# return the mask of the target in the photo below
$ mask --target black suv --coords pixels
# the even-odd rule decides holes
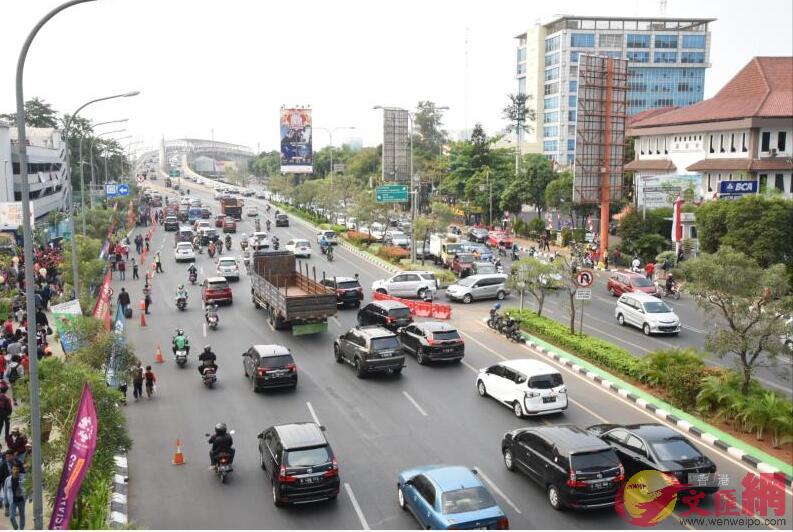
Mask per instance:
[[[168,215],[164,220],[164,227],[165,231],[176,231],[179,229],[180,223],[176,216]]]
[[[275,216],[275,226],[278,227],[288,227],[289,225],[289,220],[287,215],[282,213],[280,213]]]
[[[358,311],[357,320],[359,325],[380,325],[394,331],[401,327],[408,326],[413,322],[409,307],[402,303],[396,301],[386,300],[381,300],[369,303]]]
[[[428,321],[426,322],[414,323],[399,330],[398,335],[404,349],[414,353],[418,362],[421,366],[429,361],[443,360],[459,362],[464,357],[464,342],[456,329],[447,323],[441,322]]]
[[[364,378],[368,373],[377,372],[392,372],[396,374],[400,374],[405,364],[405,360],[401,345],[397,337],[393,332],[378,326],[358,326],[341,335],[334,343],[334,354],[336,362],[341,363],[346,362],[355,367],[358,378]]]
[[[294,360],[288,348],[278,345],[254,345],[242,354],[245,377],[250,379],[252,391],[257,392],[264,388],[291,387],[296,388],[298,380],[298,371]]]
[[[358,279],[350,277],[334,277],[320,280],[321,284],[334,290],[336,294],[337,302],[337,306],[344,306],[351,305],[357,308],[360,307],[363,296],[363,289]]]
[[[258,444],[261,467],[267,472],[272,484],[272,496],[275,507],[290,503],[304,503],[336,498],[339,492],[340,484],[338,465],[331,447],[324,434],[324,427],[311,422],[301,422],[273,426],[258,434]]]
[[[568,508],[594,509],[613,506],[621,483],[624,479],[624,469],[616,453],[608,444],[585,430],[573,425],[556,425],[517,429],[504,434],[501,447],[505,466],[510,471],[519,470],[546,489],[549,504],[557,510]]]

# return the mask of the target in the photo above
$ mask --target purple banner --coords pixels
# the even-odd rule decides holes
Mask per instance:
[[[68,529],[73,508],[83,480],[91,464],[97,444],[98,422],[93,398],[87,382],[84,387],[68,450],[66,456],[60,483],[54,504],[49,529],[54,530]]]

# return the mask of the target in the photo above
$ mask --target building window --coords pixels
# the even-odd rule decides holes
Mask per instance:
[[[746,133],[743,133],[742,135],[742,139],[741,143],[742,147],[742,152],[747,152],[746,139]]]
[[[650,48],[650,35],[642,34],[627,34],[627,48]]]
[[[543,122],[546,123],[555,123],[559,121],[559,113],[558,111],[554,111],[552,112],[548,112],[544,113],[544,117]]]
[[[786,148],[786,132],[782,131],[779,131],[777,137],[777,148],[778,152],[784,152]]]
[[[521,94],[526,94],[526,79],[525,77],[521,77],[518,81],[518,93]]]
[[[544,95],[550,95],[557,94],[559,91],[559,84],[557,83],[549,83],[551,84],[546,84],[544,87]]]
[[[577,97],[574,95],[570,95],[568,98],[568,106],[571,107],[576,107],[577,103]]]
[[[543,136],[546,137],[558,137],[559,133],[559,131],[558,126],[553,125],[555,126],[547,126],[543,128]]]
[[[569,76],[573,77],[577,77],[578,73],[578,67],[575,65],[571,65],[569,68]]]
[[[556,53],[548,54],[545,57],[545,65],[546,67],[555,65],[559,63],[559,54],[557,51]]]
[[[725,135],[721,134],[719,136],[719,149],[720,153],[725,153],[726,151],[724,143],[724,136]]]
[[[768,152],[770,148],[770,132],[766,131],[767,132],[762,132],[761,137],[761,152]]]
[[[654,63],[676,63],[677,52],[659,52],[655,51],[654,54]]]
[[[656,35],[655,40],[655,48],[676,49],[677,47],[677,35]]]
[[[600,34],[599,39],[599,47],[613,48],[622,47],[623,43],[623,34]]]
[[[582,47],[591,48],[595,46],[595,33],[571,33],[571,47]]]
[[[621,59],[622,57],[622,52],[620,51],[606,51],[604,52],[600,52],[599,55],[601,55],[614,59]]]
[[[544,108],[547,109],[557,109],[559,106],[559,98],[555,96],[553,97],[548,97],[544,98]]]
[[[680,57],[681,63],[705,63],[705,56],[704,52],[681,52]]]
[[[557,51],[560,47],[561,34],[556,36],[552,37],[545,40],[545,52],[547,53]]]
[[[668,137],[664,137],[663,139],[664,153],[666,155],[668,155]]]
[[[526,65],[525,63],[521,63],[517,65],[517,75],[525,74],[526,72]]]
[[[576,51],[571,51],[570,54],[570,62],[574,64],[578,63],[579,61],[579,56],[580,52]]]
[[[570,80],[569,83],[569,92],[572,93],[576,93],[577,91],[577,81],[575,80]],[[784,135],[784,133],[780,133],[780,135]]]
[[[709,153],[715,153],[714,146],[714,135],[710,135],[709,140]]]
[[[550,81],[555,80],[559,78],[559,67],[553,67],[555,68],[546,69],[544,75],[544,80],[546,81]]]
[[[576,122],[577,120],[577,111],[573,110],[569,110],[568,113],[568,122]]]
[[[705,49],[705,35],[683,35],[682,42],[682,48],[691,49]]]
[[[628,61],[632,62],[636,62],[645,63],[649,62],[649,52],[639,51],[627,51],[626,57]]]
[[[543,144],[543,151],[546,152],[554,152],[558,151],[558,140],[553,140],[549,141],[544,141]]]
[[[525,62],[526,60],[526,48],[518,48],[517,53],[517,61],[518,63]]]
[[[568,137],[570,137],[574,138],[576,134],[576,126],[574,125],[568,125],[567,133]]]
[[[778,173],[776,174],[775,175],[775,188],[780,191],[783,192],[785,191],[784,186],[784,174]]]
[[[567,150],[570,151],[574,152],[575,150],[575,139],[568,139],[567,142]]]
[[[735,153],[737,151],[735,147],[735,135],[733,132],[730,136],[730,151],[731,153]]]

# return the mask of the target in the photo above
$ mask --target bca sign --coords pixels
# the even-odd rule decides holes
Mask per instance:
[[[741,196],[747,194],[753,194],[757,193],[758,187],[758,181],[721,181],[719,188],[720,196]]]

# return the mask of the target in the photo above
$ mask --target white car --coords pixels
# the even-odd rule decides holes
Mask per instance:
[[[385,233],[385,226],[380,223],[376,222],[372,223],[369,229],[372,238],[379,241],[383,240]]]
[[[642,330],[644,334],[648,336],[655,333],[677,335],[681,329],[680,319],[666,303],[657,297],[641,292],[629,292],[624,294],[618,299],[615,309],[615,318],[620,325],[632,325]]]
[[[317,242],[321,241],[323,237],[328,242],[333,245],[338,244],[337,236],[335,232],[331,230],[320,231],[317,235]]]
[[[302,257],[311,258],[311,246],[309,241],[305,239],[291,239],[286,243],[285,248],[287,251],[291,251],[296,257]]]
[[[255,193],[255,197],[258,199],[266,199],[266,193],[262,191],[259,191]]]
[[[223,256],[218,259],[217,264],[217,269],[216,271],[218,276],[223,277],[230,281],[232,280],[239,281],[240,275],[239,266],[236,258],[232,256]]]
[[[346,226],[346,218],[344,215],[340,215],[336,217],[335,221],[336,225],[339,225]]]
[[[200,220],[196,222],[195,229],[198,233],[199,232],[205,229],[212,229],[213,227],[211,223],[207,220]]]
[[[251,206],[246,208],[246,215],[250,217],[258,217],[259,215],[258,210],[255,206]]]
[[[476,380],[477,391],[481,397],[491,397],[512,409],[514,414],[520,418],[530,415],[542,415],[562,412],[568,405],[567,389],[559,372],[546,363],[531,359],[512,359],[479,370]]]
[[[179,242],[176,246],[174,253],[175,262],[190,261],[196,261],[195,252],[193,248],[192,243],[188,242]]]
[[[410,238],[404,232],[395,230],[390,230],[385,232],[385,241],[391,245],[406,248],[410,247]]]
[[[348,217],[346,221],[346,225],[347,229],[352,230],[356,230],[357,228],[357,219],[353,217]]]
[[[372,291],[402,297],[414,297],[423,298],[427,290],[430,289],[434,291],[438,289],[439,285],[434,273],[423,271],[409,271],[397,274],[389,278],[375,281],[372,285]]]

